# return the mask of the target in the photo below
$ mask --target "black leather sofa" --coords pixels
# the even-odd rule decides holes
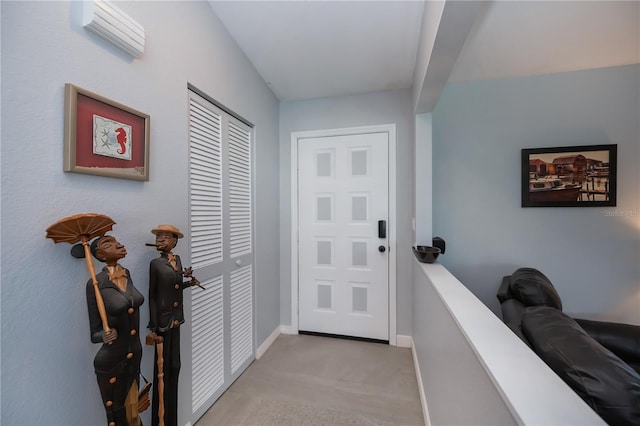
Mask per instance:
[[[541,272],[533,268],[520,268],[511,275],[504,277],[497,294],[501,307],[504,323],[516,333],[531,349],[610,425],[640,425],[640,326],[571,318],[562,312],[562,302],[551,281]]]

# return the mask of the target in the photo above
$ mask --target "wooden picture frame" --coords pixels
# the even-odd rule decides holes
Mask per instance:
[[[522,149],[522,174],[521,178],[522,186],[522,207],[585,207],[616,206],[617,144],[597,145],[526,149]]]
[[[65,87],[64,157],[64,171],[143,181],[149,181],[149,150],[150,116],[141,112],[69,83]]]

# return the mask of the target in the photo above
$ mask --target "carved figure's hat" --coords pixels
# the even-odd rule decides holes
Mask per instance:
[[[167,224],[162,224],[157,227],[151,230],[151,234],[152,233],[156,235],[159,233],[163,232],[170,233],[176,235],[179,239],[184,237],[184,236],[177,227]]]

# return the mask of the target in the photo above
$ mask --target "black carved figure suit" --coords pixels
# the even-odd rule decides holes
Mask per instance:
[[[86,291],[90,325],[91,339],[92,343],[103,343],[94,359],[94,367],[106,414],[109,425],[119,426],[128,424],[125,402],[129,393],[135,391],[135,397],[137,401],[137,382],[140,371],[142,348],[139,336],[139,309],[144,301],[144,297],[134,286],[128,270],[124,269],[127,281],[125,290],[121,291],[109,278],[108,268],[104,267],[96,276],[100,292],[104,301],[109,327],[117,331],[117,337],[110,345],[103,342],[103,328],[98,309],[92,281],[88,281]],[[135,424],[139,424],[136,404],[135,413],[129,412],[129,418],[136,418]],[[136,386],[131,390],[135,381]]]
[[[183,282],[182,267],[179,255],[171,255],[175,263],[175,268],[170,262],[167,253],[162,253],[160,257],[153,259],[150,263],[149,303],[150,315],[149,329],[163,339],[163,366],[165,426],[177,426],[177,410],[178,378],[181,365],[180,354],[180,324],[184,323],[183,300],[183,290],[191,285],[187,282]],[[158,426],[158,386],[153,386],[152,421],[153,426]],[[154,361],[154,381],[158,376],[158,355],[156,351]]]

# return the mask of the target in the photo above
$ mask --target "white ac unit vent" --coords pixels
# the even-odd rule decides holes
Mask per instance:
[[[92,0],[83,2],[83,18],[82,25],[87,29],[101,36],[125,51],[134,57],[138,57],[143,54],[145,45],[145,35],[143,27],[114,4],[113,2],[105,0]]]

